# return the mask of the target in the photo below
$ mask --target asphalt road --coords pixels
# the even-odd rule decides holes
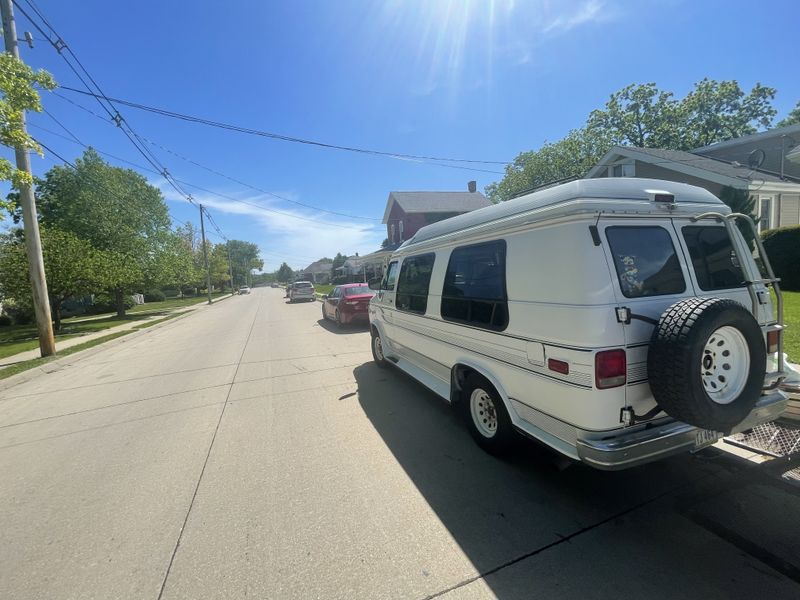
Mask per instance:
[[[288,305],[278,289],[257,289],[249,296],[236,297],[120,341],[65,368],[0,392],[0,598],[166,598],[584,598],[800,598],[800,504],[796,490],[759,469],[712,449],[619,473],[602,473],[579,465],[560,471],[549,453],[526,443],[512,460],[500,461],[479,451],[451,408],[401,373],[372,366],[367,331],[322,324],[319,303]]]

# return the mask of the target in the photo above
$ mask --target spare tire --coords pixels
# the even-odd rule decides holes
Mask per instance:
[[[766,349],[761,328],[751,313],[735,300],[716,298],[691,298],[673,304],[662,315],[653,333],[648,354],[648,377],[653,396],[662,409],[674,418],[698,427],[727,433],[750,413],[761,394],[766,370]]]

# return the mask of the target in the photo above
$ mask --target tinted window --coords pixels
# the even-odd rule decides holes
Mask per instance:
[[[362,286],[357,286],[345,288],[345,296],[354,296],[359,295],[372,294],[372,292],[366,284]]]
[[[429,285],[435,257],[434,253],[407,258],[403,261],[397,283],[397,292],[395,304],[398,309],[423,314],[426,310]]]
[[[448,264],[444,282],[441,307],[441,314],[444,319],[461,322],[480,327],[498,330],[505,329],[508,323],[507,299],[505,281],[505,267],[506,245],[504,240],[457,248],[452,251]]]
[[[683,293],[686,288],[680,265],[670,235],[664,228],[652,226],[627,227],[608,227],[606,231],[615,267],[623,294],[629,298]]]
[[[383,282],[382,288],[389,291],[393,291],[395,287],[397,275],[398,263],[395,261],[390,264],[385,278]]]
[[[684,239],[688,248],[699,286],[703,291],[715,290],[740,287],[745,279],[737,256],[734,250],[727,230],[723,227],[701,226],[687,226],[682,228]]]
[[[312,284],[309,282],[299,282],[294,285],[298,288],[305,288],[312,287]]]

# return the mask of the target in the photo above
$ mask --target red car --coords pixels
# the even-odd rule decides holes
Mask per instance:
[[[366,283],[354,283],[336,286],[329,295],[323,296],[322,313],[324,319],[332,319],[339,325],[348,324],[359,321],[364,322],[369,321],[368,310],[368,305],[374,293]]]

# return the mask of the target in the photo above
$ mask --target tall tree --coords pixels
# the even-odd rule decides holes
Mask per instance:
[[[41,147],[23,130],[23,116],[25,111],[41,112],[42,108],[39,95],[33,85],[37,85],[46,90],[53,90],[57,85],[50,74],[43,70],[35,71],[18,59],[7,53],[0,53],[0,144],[12,148],[20,147],[41,154]],[[0,181],[10,181],[13,187],[18,187],[22,183],[33,184],[30,175],[15,168],[8,159],[0,157]],[[0,198],[0,208],[8,208],[7,204]],[[0,221],[4,217],[0,212]]]
[[[226,244],[215,244],[211,249],[209,255],[209,263],[211,274],[211,278],[212,284],[222,289],[230,283],[230,277],[228,257],[228,249]]]
[[[114,268],[103,253],[95,249],[86,241],[71,233],[44,227],[41,230],[44,263],[48,285],[49,300],[56,330],[62,330],[62,304],[69,297],[93,293],[103,289],[108,285],[109,277]],[[13,297],[18,304],[25,306],[31,303],[26,248],[20,231],[20,235],[10,235],[5,237],[0,245],[0,283],[4,296]]]
[[[749,190],[735,188],[730,186],[726,186],[722,188],[719,198],[735,213],[741,213],[751,217],[752,219],[756,219],[755,210],[755,198],[749,194]],[[755,247],[754,236],[752,229],[746,224],[741,222],[741,220],[737,220],[737,224],[742,234],[752,251]]]
[[[331,278],[337,277],[337,269],[341,267],[347,261],[347,256],[337,252],[336,256],[334,257],[333,262],[331,268]]]
[[[777,127],[786,127],[792,125],[800,124],[800,102],[799,100],[795,107],[789,112],[787,116],[776,124]]]
[[[125,316],[124,295],[138,286],[161,279],[157,271],[159,255],[168,243],[170,219],[166,205],[159,189],[147,183],[146,179],[134,171],[110,166],[93,150],[89,149],[75,161],[75,169],[58,166],[52,168],[38,184],[40,217],[42,224],[72,233],[90,243],[92,247],[104,253],[113,267],[110,289],[116,300],[118,315]]]
[[[241,283],[244,284],[245,278],[253,269],[262,270],[264,265],[263,261],[260,257],[260,251],[257,245],[253,243],[240,240],[228,240],[227,247],[230,251],[230,258],[232,266],[234,280],[237,284]]]
[[[294,273],[290,266],[284,261],[279,268],[276,273],[276,277],[278,281],[283,282],[290,282],[293,278]]]
[[[507,167],[503,179],[486,187],[486,193],[493,202],[506,200],[523,191],[562,179],[583,176],[614,144],[682,150],[687,150],[753,133],[760,127],[768,127],[776,113],[771,103],[775,93],[775,89],[757,84],[746,94],[736,81],[714,81],[707,78],[695,84],[694,89],[682,99],[676,99],[672,92],[661,90],[653,83],[629,85],[613,94],[603,108],[591,111],[585,128],[573,130],[562,140],[545,144],[537,150],[522,153]]]

